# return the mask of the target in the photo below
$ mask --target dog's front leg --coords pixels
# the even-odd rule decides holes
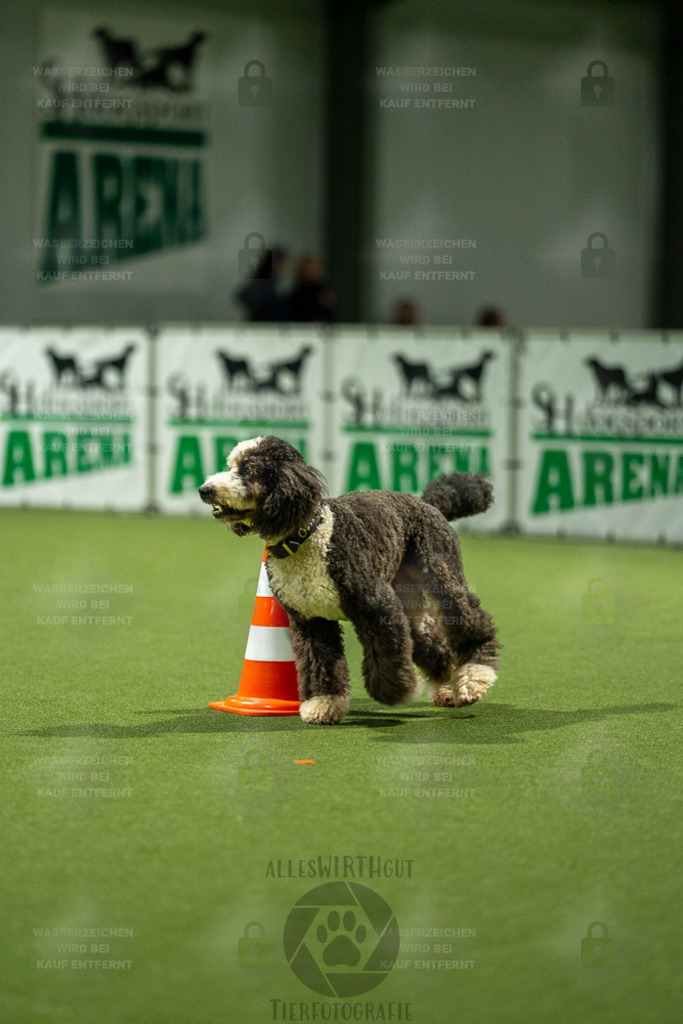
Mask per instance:
[[[348,667],[344,653],[342,632],[338,622],[318,618],[304,619],[290,613],[290,626],[292,646],[296,661],[301,704],[300,715],[304,721],[315,724],[338,724],[348,710],[350,687]]]
[[[394,705],[411,699],[419,686],[412,665],[412,655],[413,647],[409,621],[398,597],[390,585],[377,582],[372,588],[367,585],[363,592],[350,595],[343,608],[355,629],[364,651],[362,667],[366,689],[375,700],[387,705]]]

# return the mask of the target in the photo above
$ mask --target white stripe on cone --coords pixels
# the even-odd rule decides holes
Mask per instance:
[[[274,597],[273,592],[270,586],[266,570],[265,562],[262,561],[259,575],[256,596],[259,597]]]
[[[292,650],[290,636],[290,631],[288,627],[280,627],[251,625],[245,655],[245,660],[272,662],[291,662],[295,660]]]

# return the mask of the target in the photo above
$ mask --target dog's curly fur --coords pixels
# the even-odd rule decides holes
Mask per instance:
[[[482,474],[446,474],[429,484],[421,498],[387,491],[364,491],[323,500],[323,479],[290,443],[271,435],[240,442],[228,456],[226,471],[210,476],[198,491],[202,500],[213,506],[214,518],[227,524],[238,536],[255,533],[272,546],[310,524],[320,508],[323,514],[317,528],[289,558],[266,557],[266,568],[273,591],[289,616],[298,674],[302,719],[317,724],[337,724],[348,710],[350,686],[339,620],[351,621],[363,648],[363,675],[368,694],[387,706],[406,701],[419,690],[413,664],[421,670],[432,688],[435,705],[454,708],[477,701],[495,680],[499,648],[494,623],[465,583],[459,541],[448,521],[484,511],[492,502],[492,486]]]

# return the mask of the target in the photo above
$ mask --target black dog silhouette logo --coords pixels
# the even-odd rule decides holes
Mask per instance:
[[[403,392],[406,397],[418,395],[432,399],[451,399],[469,404],[483,402],[483,380],[488,362],[497,356],[494,351],[483,351],[476,362],[445,368],[441,371],[436,371],[428,363],[412,363],[404,356],[398,353],[393,356],[402,384]],[[446,377],[442,380],[438,378],[438,372]]]
[[[400,946],[399,930],[392,909],[378,893],[368,887],[352,882],[330,882],[314,888],[301,897],[288,915],[284,930],[284,949],[287,961],[296,977],[312,990],[325,996],[346,998],[362,995],[377,986],[393,968]]]
[[[683,362],[677,365],[654,371],[649,370],[632,374],[622,365],[604,365],[596,357],[590,357],[584,361],[593,374],[596,387],[596,402],[603,404],[624,404],[628,406],[651,405],[662,409],[671,408],[681,408],[683,385]]]

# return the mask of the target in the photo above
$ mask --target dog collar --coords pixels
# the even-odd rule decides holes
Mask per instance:
[[[277,559],[283,559],[296,553],[298,549],[315,531],[321,522],[323,514],[323,508],[321,505],[316,514],[307,527],[300,527],[297,532],[274,545],[266,545],[266,549],[268,553]]]

